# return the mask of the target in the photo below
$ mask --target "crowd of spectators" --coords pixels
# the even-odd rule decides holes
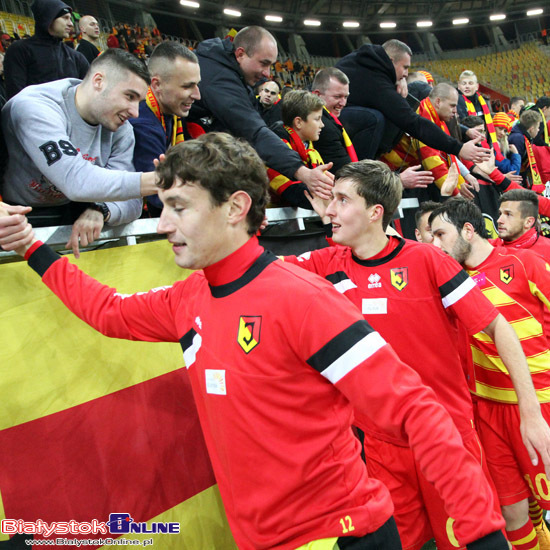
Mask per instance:
[[[247,141],[263,161],[270,182],[271,204],[316,209],[336,243],[350,246],[348,252],[332,251],[326,266],[314,262],[309,266],[345,291],[358,288],[334,262],[342,262],[347,271],[368,268],[368,289],[380,289],[380,266],[403,252],[407,262],[419,262],[434,286],[421,291],[442,296],[435,310],[451,346],[457,329],[448,309],[475,287],[455,262],[440,259],[429,245],[405,244],[399,237],[388,240],[385,233],[402,196],[414,205],[392,221],[395,229],[405,237],[427,243],[435,239],[443,250],[467,267],[473,250],[488,251],[487,231],[501,247],[532,248],[543,236],[538,214],[550,214],[545,184],[550,178],[550,97],[541,97],[533,106],[515,96],[495,114],[489,101],[480,94],[478,78],[470,69],[456,75],[455,82],[438,82],[426,71],[410,72],[412,52],[404,42],[391,39],[381,45],[366,44],[339,60],[335,67],[317,70],[293,60],[279,61],[276,39],[263,27],[246,27],[233,37],[205,39],[192,51],[176,41],[165,41],[157,29],[117,23],[102,48],[98,20],[90,14],[80,18],[76,49],[69,45],[75,29],[71,7],[60,0],[35,0],[32,6],[36,31],[32,37],[13,41],[1,36],[6,75],[2,127],[4,141],[2,199],[10,205],[33,206],[27,215],[35,226],[72,225],[68,247],[76,253],[97,239],[103,227],[125,224],[142,216],[159,217],[164,206],[157,195],[155,163],[181,142],[206,143],[205,133],[222,132]],[[510,357],[502,343],[510,334],[496,320],[496,311],[479,298],[467,306],[456,306],[456,314],[473,333],[483,331],[496,342],[486,355]],[[515,523],[525,510],[508,510],[503,506],[509,539],[516,542],[527,536]],[[384,284],[400,292],[409,284],[409,271],[396,263]],[[446,225],[455,226],[466,244],[460,255],[457,248],[445,250]],[[362,297],[363,313],[370,307],[386,315],[385,296],[372,303]],[[453,349],[452,360],[459,375],[466,351]],[[487,314],[480,322],[467,307],[481,303]],[[364,227],[353,226],[353,214],[363,217],[366,204],[369,220]],[[372,453],[388,444],[371,437]],[[473,430],[470,417],[460,416],[468,434]],[[538,243],[537,252],[549,260],[547,249]],[[545,338],[540,338],[543,353],[550,354]],[[468,401],[467,383],[464,379],[461,391]],[[310,85],[301,90],[294,77]],[[289,259],[306,267],[306,259]],[[352,238],[349,223],[359,232]],[[458,211],[468,216],[454,221]],[[509,203],[531,204],[527,209]]]

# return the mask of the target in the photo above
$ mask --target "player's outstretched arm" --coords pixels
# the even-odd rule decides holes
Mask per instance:
[[[538,464],[539,458],[536,452],[540,453],[546,472],[546,476],[550,476],[550,428],[542,415],[540,405],[535,390],[527,362],[520,343],[514,330],[500,313],[484,330],[494,341],[499,355],[508,371],[518,398],[521,423],[520,428],[523,441],[534,465]]]

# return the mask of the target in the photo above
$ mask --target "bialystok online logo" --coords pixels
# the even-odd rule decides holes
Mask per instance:
[[[48,537],[55,535],[104,535],[108,534],[117,535],[140,533],[160,533],[175,534],[180,532],[180,522],[153,522],[149,524],[145,522],[137,522],[127,513],[110,513],[108,522],[101,522],[95,519],[90,522],[79,522],[72,520],[65,522],[46,522],[40,519],[33,522],[26,522],[20,519],[5,519],[1,521],[1,532],[8,535],[21,534],[36,534]]]

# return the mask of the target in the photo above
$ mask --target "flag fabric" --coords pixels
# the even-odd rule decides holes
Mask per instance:
[[[136,522],[180,522],[179,534],[127,534],[125,538],[151,539],[154,547],[165,549],[200,548],[232,550],[236,547],[228,527],[203,438],[181,350],[177,344],[130,342],[106,338],[72,315],[23,262],[0,265],[0,383],[3,413],[0,418],[0,519],[20,519],[26,522],[108,521],[110,513],[128,514]],[[164,241],[84,253],[76,263],[91,276],[123,293],[131,293],[169,284],[192,273],[176,266],[170,249]],[[66,534],[66,538],[100,538],[106,535]]]

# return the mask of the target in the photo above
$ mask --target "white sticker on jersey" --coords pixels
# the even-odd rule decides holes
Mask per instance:
[[[375,299],[362,299],[362,314],[387,314],[387,298],[379,298]]]
[[[226,389],[225,370],[206,369],[205,371],[206,391],[208,394],[223,395],[227,395]]]

